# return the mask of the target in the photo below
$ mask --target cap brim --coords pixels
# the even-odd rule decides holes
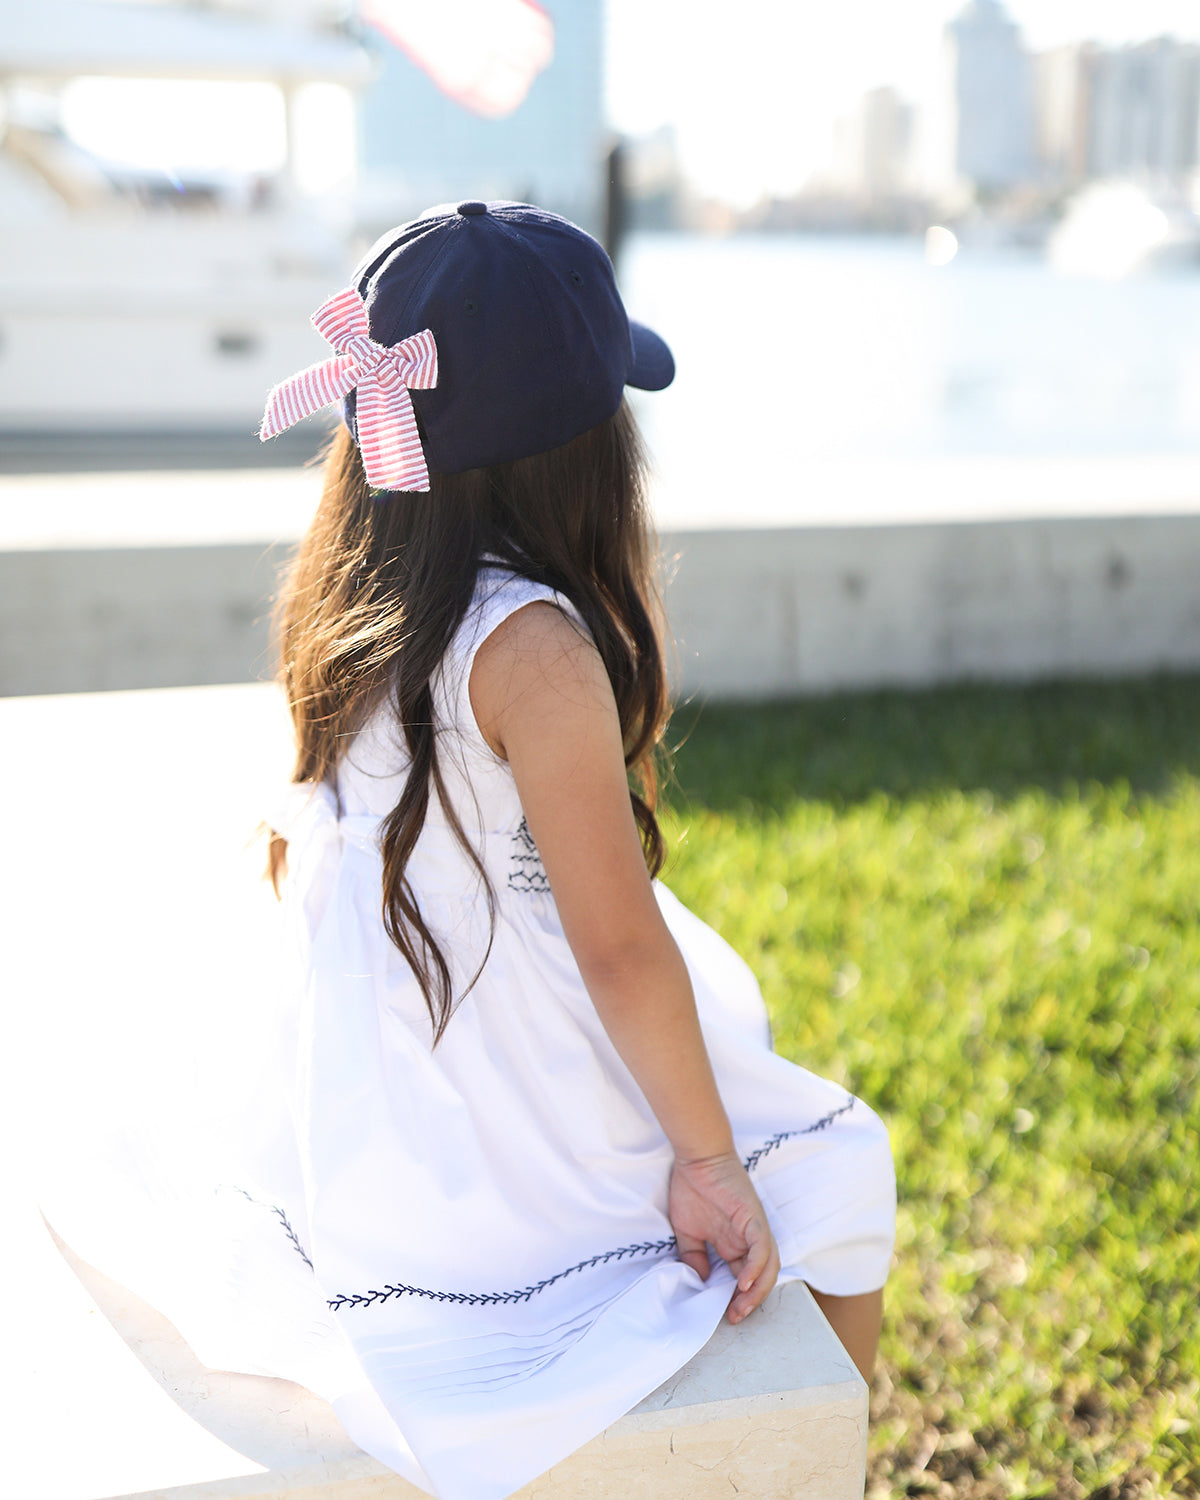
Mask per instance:
[[[633,364],[626,383],[640,389],[651,391],[661,390],[671,384],[675,374],[675,363],[669,347],[659,336],[646,326],[630,320],[630,328],[633,351]]]

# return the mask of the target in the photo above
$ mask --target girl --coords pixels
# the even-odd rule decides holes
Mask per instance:
[[[666,344],[625,316],[604,251],[568,221],[524,204],[468,202],[436,210],[380,240],[349,287],[313,317],[338,353],[271,392],[262,437],[340,399],[345,423],[328,456],[324,493],[281,601],[283,675],[298,747],[290,805],[274,820],[270,859],[298,959],[284,1050],[285,1101],[208,1222],[208,1277],[164,1306],[206,1363],[291,1377],[326,1397],[362,1447],[442,1500],[500,1500],[598,1433],[687,1362],[722,1318],[747,1318],[780,1279],[805,1278],[864,1376],[872,1366],[894,1227],[894,1180],[885,1129],[864,1103],[773,1054],[759,989],[741,960],[654,880],[665,853],[655,813],[654,755],[668,712],[638,440],[623,387],[664,388],[674,375]]]

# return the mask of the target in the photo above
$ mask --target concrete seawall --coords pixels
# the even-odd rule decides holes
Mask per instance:
[[[75,548],[0,551],[0,696],[231,683],[270,677],[269,615],[278,577],[292,549],[291,544],[231,543],[211,545]]]
[[[663,539],[677,559],[668,597],[684,687],[717,696],[755,696],[888,686],[927,686],[966,680],[1014,681],[1200,668],[1200,516],[1104,517],[690,533]]]
[[[1175,514],[722,530],[668,531],[661,537],[668,575],[667,608],[678,645],[680,687],[686,692],[718,697],[753,697],[884,686],[926,686],[964,680],[1018,681],[1057,676],[1098,676],[1159,670],[1200,670],[1200,515]],[[270,675],[268,624],[272,595],[291,544],[239,541],[219,544],[16,548],[0,552],[0,695],[234,682]]]

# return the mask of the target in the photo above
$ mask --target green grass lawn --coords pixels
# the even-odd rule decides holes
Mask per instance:
[[[876,1388],[868,1494],[1128,1500],[1200,1493],[1200,677],[846,696],[797,703],[683,710],[676,718],[677,782],[670,795],[668,884],[752,962],[763,984],[781,1052],[861,1093],[890,1123],[900,1185],[898,1241]]]

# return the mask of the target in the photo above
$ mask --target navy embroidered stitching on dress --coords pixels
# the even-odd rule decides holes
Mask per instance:
[[[233,1189],[254,1205],[265,1209],[279,1220],[287,1237],[300,1257],[308,1267],[310,1271],[314,1269],[312,1261],[303,1247],[295,1230],[288,1219],[284,1210],[279,1206],[266,1204],[255,1198],[243,1188]]]
[[[310,1270],[314,1269],[310,1258],[304,1249],[295,1231],[281,1208],[275,1207],[272,1212],[281,1220],[285,1232],[299,1255]]]
[[[850,1096],[844,1105],[832,1111],[808,1127],[797,1130],[781,1132],[772,1137],[746,1159],[743,1164],[748,1172],[753,1170],[763,1158],[767,1156],[786,1140],[805,1135],[816,1133],[827,1128],[836,1118],[853,1108],[856,1101],[855,1096]]]
[[[630,1245],[596,1255],[525,1288],[507,1292],[473,1293],[438,1291],[401,1284],[394,1285],[386,1284],[382,1290],[371,1290],[363,1294],[341,1294],[328,1300],[328,1306],[335,1311],[347,1306],[363,1307],[385,1302],[393,1296],[414,1296],[438,1301],[475,1306],[508,1304],[528,1301],[534,1296],[570,1275],[610,1261],[665,1253],[675,1247],[675,1238]]]
[[[337,1294],[326,1303],[335,1312],[347,1307],[367,1307],[388,1302],[392,1297],[411,1296],[462,1305],[476,1306],[497,1305],[525,1302],[568,1276],[614,1260],[665,1254],[677,1246],[674,1237],[657,1241],[637,1243],[600,1253],[526,1287],[505,1292],[478,1293],[435,1290],[398,1283],[361,1293]],[[746,1170],[751,1171],[786,1140],[820,1132],[853,1108],[858,1100],[849,1095],[846,1102],[805,1128],[776,1133],[743,1161]],[[269,1209],[280,1221],[294,1247],[311,1271],[312,1263],[282,1208],[276,1206]],[[251,1202],[267,1208],[243,1189],[238,1189]]]
[[[522,894],[544,894],[550,892],[550,886],[535,843],[523,816],[520,823],[512,837],[513,852],[510,856],[510,866],[507,884],[509,889]]]

